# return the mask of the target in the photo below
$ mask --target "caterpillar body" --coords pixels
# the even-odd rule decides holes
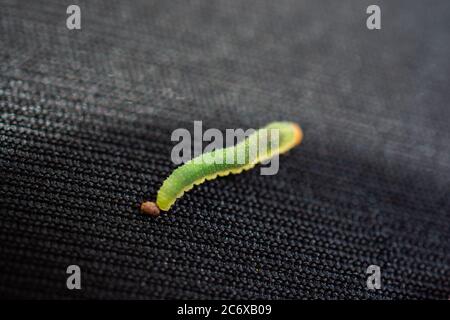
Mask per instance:
[[[234,146],[229,147],[205,153],[187,162],[173,171],[163,183],[157,194],[156,204],[152,202],[144,202],[141,206],[141,211],[155,216],[159,215],[159,210],[168,211],[178,198],[182,197],[184,193],[207,180],[212,180],[220,176],[225,176],[229,174],[238,174],[245,170],[249,170],[257,164],[265,161],[275,156],[275,155],[284,153],[296,146],[302,141],[303,133],[301,129],[297,124],[290,122],[273,122],[258,130]],[[277,133],[277,140],[274,144],[273,132]],[[262,147],[261,141],[268,142]]]

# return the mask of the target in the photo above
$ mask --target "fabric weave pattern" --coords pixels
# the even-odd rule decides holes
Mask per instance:
[[[65,23],[68,1],[0,1],[0,296],[11,298],[67,298],[164,299],[168,298],[367,299],[447,299],[450,295],[450,82],[449,1],[377,1],[382,9],[382,30],[370,31],[365,27],[367,1],[132,1],[78,1],[82,15],[82,30],[67,30]],[[305,135],[303,144],[280,159],[280,172],[274,176],[261,176],[258,169],[206,183],[187,193],[169,212],[156,219],[141,215],[138,209],[143,200],[153,200],[159,187],[174,167],[170,160],[172,130],[179,128],[193,129],[193,120],[202,120],[205,128],[258,128],[276,119],[300,123]],[[66,268],[75,263],[82,269],[82,290],[66,290]],[[381,266],[382,290],[366,289],[367,267],[373,264]]]

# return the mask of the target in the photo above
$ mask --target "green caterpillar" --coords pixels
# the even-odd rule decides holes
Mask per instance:
[[[159,215],[159,210],[168,211],[178,198],[182,197],[184,193],[207,180],[211,180],[221,176],[225,176],[229,174],[237,174],[243,171],[253,168],[256,164],[267,160],[278,154],[284,153],[302,142],[303,134],[301,129],[297,124],[290,122],[272,122],[265,127],[258,130],[239,143],[233,146],[205,153],[187,162],[173,171],[171,175],[165,180],[158,192],[157,197],[156,204],[152,202],[144,202],[141,206],[141,211],[149,214],[155,216]],[[273,134],[274,130],[277,132],[278,136],[274,144]],[[262,147],[261,141],[266,141],[265,147]]]

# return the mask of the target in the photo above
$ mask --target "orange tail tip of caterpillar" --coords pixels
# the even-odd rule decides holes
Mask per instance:
[[[153,217],[158,217],[160,214],[160,210],[156,204],[156,203],[148,201],[142,203],[140,209],[142,213],[147,214]]]
[[[299,125],[295,123],[293,123],[292,126],[293,126],[294,134],[294,141],[295,141],[294,145],[296,145],[300,144],[303,138],[303,132]]]

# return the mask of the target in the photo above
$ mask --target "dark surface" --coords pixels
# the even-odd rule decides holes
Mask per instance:
[[[366,9],[372,1],[102,1],[76,2],[82,9],[82,31],[70,31],[65,28],[66,8],[75,1],[0,1],[0,297],[41,298],[381,298],[385,299],[447,298],[450,294],[450,40],[450,1],[376,1],[382,7],[382,30],[370,31],[365,27]],[[300,122],[305,132],[304,144],[280,159],[280,172],[274,176],[261,176],[258,170],[209,182],[187,193],[168,213],[156,219],[138,213],[141,200],[154,200],[158,188],[172,169],[170,132],[179,127],[193,128],[193,120],[203,120],[204,128],[257,128],[275,119]],[[74,263],[82,268],[82,291],[66,290],[66,267]],[[366,268],[373,263],[382,267],[382,290],[366,290]]]

